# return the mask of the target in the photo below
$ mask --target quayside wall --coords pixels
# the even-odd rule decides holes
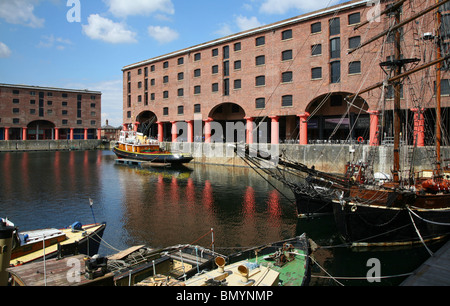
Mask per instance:
[[[312,166],[319,170],[328,172],[341,173],[345,170],[345,165],[349,160],[356,162],[361,161],[374,160],[374,172],[390,173],[393,166],[393,147],[389,145],[373,147],[366,145],[319,144],[309,145],[288,144],[272,145],[268,144],[261,147],[255,146],[256,150],[261,154],[268,152],[278,153],[290,160]],[[229,166],[249,167],[247,163],[234,152],[234,145],[219,143],[208,144],[204,143],[176,143],[164,142],[161,146],[167,150],[183,152],[193,154],[195,163]],[[24,141],[19,140],[15,141],[0,141],[0,152],[52,151],[91,150],[109,150],[114,146],[115,142],[105,143],[100,140],[42,140],[36,141],[30,140]],[[401,165],[406,165],[408,160],[413,157],[415,171],[433,168],[432,160],[435,153],[434,147],[419,147],[414,150],[410,147],[401,147],[400,160]],[[444,166],[448,166],[450,162],[450,147],[441,147],[441,154]]]
[[[15,152],[38,151],[50,151],[89,150],[102,149],[106,147],[101,140],[29,140],[25,141],[21,140],[11,140],[9,141],[0,141],[0,152]]]
[[[374,172],[382,172],[390,174],[393,167],[393,146],[379,146],[375,147],[367,145],[352,145],[332,144],[312,145],[282,144],[273,146],[269,144],[264,146],[262,150],[258,150],[262,155],[265,152],[277,152],[288,159],[294,161],[305,164],[310,167],[314,165],[317,170],[338,173],[345,171],[345,166],[349,160],[356,162],[361,161],[374,160]],[[249,166],[246,162],[236,155],[232,146],[228,144],[218,143],[211,144],[199,143],[185,143],[179,144],[167,143],[163,143],[164,149],[184,152],[188,152],[194,155],[195,158],[193,162],[198,163],[232,166]],[[433,169],[433,165],[432,161],[434,157],[435,151],[434,147],[420,147],[413,150],[413,147],[402,147],[400,154],[400,166],[409,164],[409,160],[412,156],[415,171]],[[443,162],[443,166],[447,166],[450,162],[450,147],[441,147],[441,154]]]

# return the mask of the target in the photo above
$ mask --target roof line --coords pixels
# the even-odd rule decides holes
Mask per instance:
[[[122,67],[122,71],[141,66],[168,58],[213,46],[229,41],[235,40],[244,37],[282,27],[292,24],[324,15],[340,10],[359,6],[363,4],[367,4],[368,0],[362,0],[358,1],[352,1],[345,4],[340,4],[327,9],[323,9],[278,22],[263,26],[250,30],[231,35],[211,41],[177,51],[153,58]]]
[[[101,91],[92,91],[87,89],[81,90],[83,89],[68,89],[52,87],[45,87],[29,85],[17,84],[6,84],[0,83],[0,87],[9,87],[16,88],[29,89],[42,90],[57,91],[66,92],[87,93],[102,94]]]

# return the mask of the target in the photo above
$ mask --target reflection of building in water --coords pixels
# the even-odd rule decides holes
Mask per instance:
[[[231,246],[228,241],[238,241],[241,246],[253,246],[255,239],[259,242],[278,241],[281,233],[291,232],[294,236],[295,228],[289,222],[281,223],[281,213],[276,213],[277,207],[282,208],[281,203],[275,203],[280,198],[271,193],[272,189],[267,183],[252,172],[245,168],[234,169],[223,167],[196,165],[187,177],[174,171],[164,172],[150,171],[133,169],[126,167],[119,167],[121,178],[121,189],[123,193],[124,221],[124,228],[140,240],[134,243],[145,243],[151,246],[166,246],[181,243],[191,243],[213,228],[216,247],[236,247],[235,243]],[[205,237],[197,243],[206,247],[210,246],[212,236]],[[293,225],[296,220],[295,207],[292,207]],[[279,224],[277,228],[271,227],[269,232],[267,224]]]

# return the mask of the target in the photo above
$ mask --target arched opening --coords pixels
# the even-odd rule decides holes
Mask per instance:
[[[158,133],[157,118],[156,114],[150,111],[144,111],[137,116],[137,122],[139,122],[139,124],[138,131],[149,137],[153,138],[157,138]]]
[[[245,127],[246,123],[245,116],[245,112],[243,108],[237,104],[226,102],[218,105],[212,109],[209,115],[209,118],[213,119],[214,124],[212,126],[212,134],[215,141],[230,142],[238,142],[245,141]]]
[[[43,120],[37,120],[39,121],[34,121],[28,124],[27,129],[27,139],[30,140],[48,140],[55,139],[55,126],[56,125],[51,122]]]
[[[340,92],[335,93],[331,93],[320,96],[313,100],[309,105],[306,110],[310,115],[308,122],[308,136],[309,142],[323,141],[340,142],[355,140],[361,137],[365,140],[369,140],[370,126],[370,116],[367,112],[369,107],[365,100],[360,97],[347,101],[346,98],[351,93]]]

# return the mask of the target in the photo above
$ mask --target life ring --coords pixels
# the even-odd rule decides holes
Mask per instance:
[[[363,143],[364,141],[364,139],[361,135],[359,138],[358,136],[358,140],[357,138],[358,143]]]

